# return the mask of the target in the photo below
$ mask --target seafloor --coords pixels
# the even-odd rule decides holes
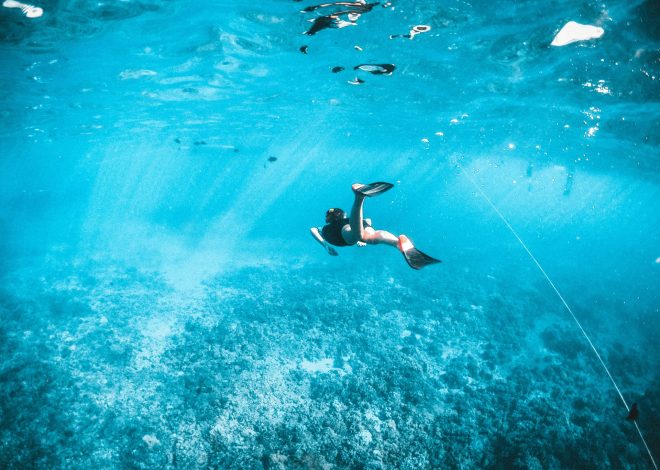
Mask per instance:
[[[179,292],[159,275],[99,258],[63,262],[56,252],[42,266],[10,272],[0,282],[0,355],[3,359],[0,378],[0,468],[491,468],[648,468],[649,462],[613,388],[580,333],[533,266],[501,280],[486,265],[477,271],[445,265],[443,276],[421,276],[416,272],[358,270],[350,274],[336,262],[309,264],[302,258],[292,263],[237,267],[185,292]],[[644,410],[639,422],[652,448],[659,448],[659,377],[652,360],[658,353],[649,332],[644,341],[617,345],[604,357],[620,383],[635,387]],[[601,339],[620,335],[620,325],[598,321],[598,316],[609,317],[607,307],[589,308],[597,294],[575,286],[576,309]]]

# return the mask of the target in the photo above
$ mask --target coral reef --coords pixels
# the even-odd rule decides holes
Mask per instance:
[[[3,279],[0,295],[0,443],[0,466],[4,468],[399,468],[647,468],[646,456],[618,398],[585,343],[555,301],[519,279],[502,282],[474,273],[444,271],[440,276],[421,276],[406,272],[340,273],[340,268],[317,265],[246,267],[210,279],[201,290],[185,295],[172,289],[157,275],[98,261],[59,266],[54,262],[36,278],[33,271],[14,272]],[[644,429],[658,429],[658,377],[635,343],[615,344],[607,357],[614,367],[625,370],[634,359],[639,366],[631,372],[647,388],[634,390],[646,411],[639,420]],[[657,449],[658,435],[648,435]]]

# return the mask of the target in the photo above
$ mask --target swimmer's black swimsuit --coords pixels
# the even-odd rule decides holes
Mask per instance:
[[[344,239],[342,235],[342,228],[346,225],[350,225],[349,218],[345,218],[340,221],[330,224],[325,225],[322,229],[321,232],[322,237],[329,243],[335,246],[350,246]],[[363,219],[363,228],[371,227],[372,226]]]

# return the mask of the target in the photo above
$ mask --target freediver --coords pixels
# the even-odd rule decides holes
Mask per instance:
[[[338,252],[331,245],[339,247],[356,245],[360,246],[382,244],[395,247],[403,254],[406,261],[413,269],[420,269],[428,265],[442,262],[417,250],[407,236],[402,234],[397,236],[387,231],[374,229],[370,218],[363,218],[363,205],[365,197],[372,197],[383,193],[393,187],[391,183],[378,182],[369,184],[353,184],[352,188],[355,197],[349,218],[346,218],[344,210],[337,208],[332,208],[327,211],[325,217],[326,225],[320,228],[314,227],[309,230],[316,241],[322,245],[331,256],[338,256]]]

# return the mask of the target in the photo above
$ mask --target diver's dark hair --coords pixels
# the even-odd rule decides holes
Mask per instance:
[[[345,217],[345,213],[342,209],[338,208],[330,208],[326,213],[326,220],[333,222],[338,222],[344,219]]]

